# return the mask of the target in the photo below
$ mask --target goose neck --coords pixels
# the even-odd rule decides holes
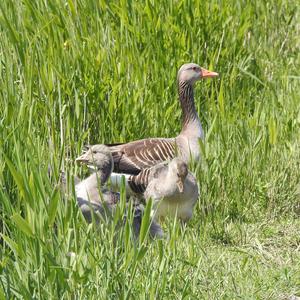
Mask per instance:
[[[184,131],[188,128],[190,124],[198,123],[199,122],[200,123],[198,114],[195,107],[194,98],[194,89],[193,84],[187,81],[179,81],[178,86],[178,90],[180,102],[182,110],[182,131]]]

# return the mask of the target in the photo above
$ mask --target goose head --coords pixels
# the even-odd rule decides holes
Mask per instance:
[[[83,154],[76,159],[76,162],[88,165],[90,167],[96,167],[96,169],[101,171],[110,175],[113,169],[113,160],[111,152],[107,146],[100,144],[98,145],[87,146],[87,150],[85,150]]]
[[[178,72],[178,81],[181,82],[187,82],[193,85],[195,82],[201,79],[208,78],[217,77],[219,74],[216,72],[210,71],[205,69],[194,63],[189,63],[182,65]]]
[[[176,182],[178,189],[180,193],[183,193],[184,189],[184,183],[186,178],[188,174],[188,166],[182,159],[176,158],[172,160],[169,165],[169,171],[171,174],[171,175],[176,177]]]

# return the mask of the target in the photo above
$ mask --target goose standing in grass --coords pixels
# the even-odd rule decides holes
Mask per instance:
[[[137,193],[143,192],[143,194],[146,200],[150,198],[153,200],[153,209],[155,218],[162,218],[168,216],[176,216],[183,221],[187,221],[193,216],[193,210],[199,196],[199,191],[197,181],[194,175],[188,171],[188,166],[181,158],[175,158],[169,162],[163,162],[149,169],[144,169],[137,176],[131,175],[129,182],[131,189]]]
[[[76,160],[77,163],[82,163],[93,167],[97,171],[94,172],[88,177],[75,185],[76,194],[79,204],[82,198],[82,201],[89,201],[99,203],[103,200],[105,202],[114,204],[119,201],[119,193],[115,193],[108,190],[104,188],[104,184],[106,183],[113,169],[113,165],[111,153],[108,148],[102,145],[95,145],[87,150],[80,156]],[[98,193],[100,188],[102,193]]]
[[[127,143],[113,144],[107,144],[112,153],[114,162],[114,176],[119,177],[118,173],[137,175],[144,169],[151,167],[159,163],[173,158],[178,155],[184,162],[188,163],[191,158],[198,160],[200,155],[199,146],[199,138],[204,139],[204,134],[198,114],[195,107],[194,98],[194,84],[201,79],[214,77],[218,76],[218,73],[207,70],[194,63],[189,63],[181,66],[178,72],[177,81],[178,79],[178,88],[179,98],[182,110],[182,129],[179,135],[175,138],[151,138],[139,140]],[[119,184],[120,180],[116,179],[114,183]]]
[[[109,148],[103,145],[95,145],[90,147],[87,151],[76,159],[76,162],[85,164],[96,167],[96,171],[84,180],[75,185],[75,190],[78,204],[85,218],[88,222],[92,222],[92,216],[95,216],[96,222],[103,218],[105,219],[114,213],[117,205],[120,201],[120,194],[109,190],[104,186],[111,174],[113,167],[113,160]],[[133,221],[133,230],[136,237],[139,235],[143,212],[143,207],[140,205],[134,204]],[[163,232],[160,226],[154,221],[152,221],[149,230],[150,236],[153,238],[157,237],[159,238],[163,237]]]

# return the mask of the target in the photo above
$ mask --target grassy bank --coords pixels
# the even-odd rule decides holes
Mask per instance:
[[[26,1],[1,1],[0,6],[0,201],[1,224],[0,273],[0,297],[15,298],[117,298],[222,299],[286,299],[291,295],[300,295],[300,185],[300,38],[298,1],[227,1],[141,1],[136,3],[132,1]],[[73,195],[62,195],[58,186],[60,169],[65,169],[68,179],[82,172],[73,163],[83,144],[124,141],[153,136],[175,136],[180,130],[180,110],[177,98],[176,73],[181,64],[192,61],[221,74],[220,79],[197,83],[195,93],[196,103],[206,134],[205,144],[201,144],[202,160],[191,165],[199,180],[201,195],[192,221],[184,228],[169,219],[164,226],[170,237],[163,241],[132,243],[129,225],[115,235],[114,224],[98,228],[87,226],[77,209]],[[48,177],[48,165],[52,173]]]

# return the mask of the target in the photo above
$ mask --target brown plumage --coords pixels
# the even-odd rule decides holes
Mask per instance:
[[[175,139],[150,138],[127,143],[125,144],[112,144],[108,145],[111,151],[114,162],[114,171],[118,173],[124,173],[136,175],[143,169],[151,167],[163,161],[173,158],[175,155]]]

